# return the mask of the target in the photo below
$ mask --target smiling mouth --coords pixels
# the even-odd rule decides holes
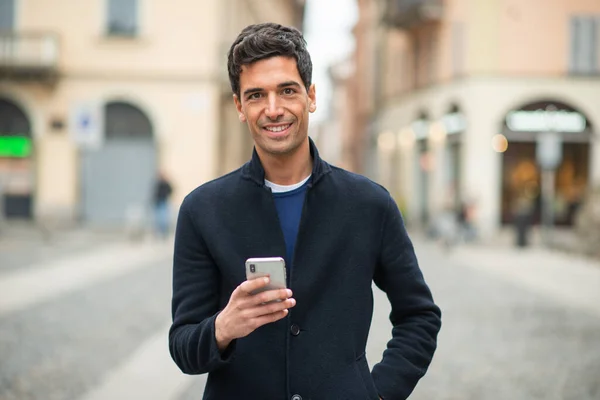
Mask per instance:
[[[273,126],[263,127],[263,129],[269,131],[267,132],[276,133],[280,133],[286,131],[290,126],[291,128],[292,123],[289,124],[276,126]]]

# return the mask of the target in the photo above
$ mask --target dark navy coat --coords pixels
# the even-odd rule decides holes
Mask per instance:
[[[170,354],[181,370],[188,374],[209,374],[203,399],[214,400],[240,399],[281,400],[386,399],[406,399],[426,371],[436,348],[436,338],[441,324],[440,313],[424,280],[397,206],[386,190],[366,178],[332,166],[320,159],[316,147],[310,142],[314,166],[305,201],[288,282],[298,303],[283,320],[261,327],[246,337],[234,340],[222,355],[218,350],[215,337],[215,318],[226,305],[233,290],[245,280],[245,259],[252,257],[286,256],[286,247],[271,192],[264,184],[264,171],[257,154],[240,169],[199,187],[186,197],[180,209],[176,232],[173,273],[173,322],[169,335]],[[365,358],[365,349],[373,312],[372,281],[386,293],[391,304],[392,337],[380,361],[371,372]]]

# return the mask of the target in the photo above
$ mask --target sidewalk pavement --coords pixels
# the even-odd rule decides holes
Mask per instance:
[[[501,239],[475,243],[461,243],[447,250],[447,261],[449,266],[458,265],[478,270],[542,294],[549,295],[558,300],[600,316],[600,260],[569,252],[545,247],[538,242],[529,247],[519,248]],[[415,235],[415,246],[422,251],[438,244],[419,235]]]

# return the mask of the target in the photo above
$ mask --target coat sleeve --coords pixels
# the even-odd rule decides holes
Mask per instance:
[[[395,400],[406,399],[414,389],[420,379],[425,373],[431,361],[436,348],[437,336],[441,326],[441,311],[434,303],[430,290],[425,282],[417,261],[413,246],[406,231],[401,215],[395,202],[388,195],[388,204],[383,223],[381,245],[378,264],[374,278],[376,285],[386,293],[391,305],[392,338],[388,343],[381,362],[375,365],[372,372],[373,379],[381,397],[386,400]]]
[[[235,341],[222,353],[218,350],[215,334],[215,321],[219,311],[219,303],[220,273],[208,250],[205,242],[194,225],[194,221],[189,210],[189,198],[186,198],[180,209],[176,227],[173,266],[173,283],[172,314],[173,322],[169,332],[169,348],[171,356],[180,369],[187,374],[200,374],[210,372],[226,364],[232,357],[235,347]]]

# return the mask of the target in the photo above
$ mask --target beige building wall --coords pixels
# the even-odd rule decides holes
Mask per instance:
[[[43,0],[17,0],[18,8],[17,29],[24,31],[48,31],[60,33],[61,42],[60,67],[64,74],[85,78],[120,75],[153,78],[159,76],[163,78],[194,78],[215,73],[217,51],[216,46],[219,42],[219,19],[214,17],[219,13],[220,2],[216,0],[205,0],[201,2],[190,0],[163,1],[139,0],[139,34],[134,38],[106,36],[107,0],[91,0],[83,2],[64,0],[47,1]]]
[[[179,8],[162,1],[140,2],[140,34],[133,38],[111,37],[105,34],[107,2],[103,0],[84,3],[65,0],[53,2],[32,0],[18,2],[17,32],[55,32],[60,36],[59,68],[60,78],[54,86],[13,83],[8,94],[16,92],[28,99],[25,109],[38,115],[39,123],[35,123],[36,173],[35,214],[42,215],[58,213],[75,216],[80,199],[79,150],[72,139],[72,128],[68,124],[71,108],[78,103],[91,101],[101,104],[116,100],[125,100],[145,112],[153,125],[159,156],[158,164],[174,179],[174,201],[179,202],[184,195],[200,183],[214,177],[214,154],[212,150],[218,124],[215,102],[218,86],[215,78],[219,66],[217,61],[219,37],[218,20],[212,16],[218,13],[219,1],[207,0],[200,4],[190,0],[179,0]],[[49,123],[54,117],[65,121],[65,129],[61,132],[49,132]]]
[[[59,37],[58,69],[59,77],[56,83],[9,81],[0,82],[0,93],[20,105],[32,121],[34,141],[34,214],[39,217],[77,217],[81,201],[80,150],[73,140],[73,127],[68,124],[74,105],[86,102],[102,105],[110,101],[126,101],[142,110],[153,124],[159,169],[164,170],[174,183],[173,203],[178,204],[193,188],[215,177],[223,170],[221,157],[227,155],[227,168],[240,165],[249,155],[250,140],[241,137],[242,128],[237,121],[226,72],[226,50],[236,34],[247,24],[262,21],[272,21],[296,25],[301,23],[304,2],[297,0],[179,0],[175,1],[139,0],[139,33],[134,37],[106,36],[107,0],[71,1],[17,0],[16,33],[41,32],[57,33]],[[63,128],[49,128],[53,120],[63,121]],[[232,144],[232,151],[222,149],[222,143]]]

